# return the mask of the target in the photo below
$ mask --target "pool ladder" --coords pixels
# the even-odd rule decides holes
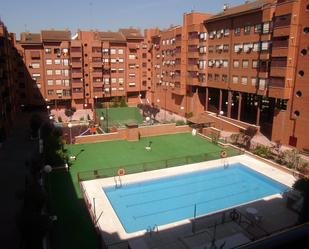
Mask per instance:
[[[114,176],[115,186],[116,190],[117,189],[122,187],[122,183],[121,178],[122,177],[118,176],[118,180],[117,181],[117,176]]]
[[[146,234],[147,232],[151,237],[153,232],[154,232],[158,233],[159,231],[158,227],[156,224],[152,227],[149,225],[146,230]]]

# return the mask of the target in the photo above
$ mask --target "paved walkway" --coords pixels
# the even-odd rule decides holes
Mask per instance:
[[[29,121],[30,113],[18,113],[12,133],[9,136],[2,149],[0,149],[0,185],[1,193],[0,216],[0,248],[12,249],[19,248],[19,233],[16,222],[18,213],[19,213],[22,207],[22,202],[16,198],[16,191],[24,190],[26,173],[25,160],[29,159],[37,147],[37,141],[30,141],[27,136],[29,132]]]

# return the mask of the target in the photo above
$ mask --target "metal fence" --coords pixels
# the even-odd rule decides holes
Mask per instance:
[[[157,161],[139,163],[135,164],[125,165],[119,165],[118,167],[99,169],[87,171],[83,171],[78,173],[78,182],[83,181],[96,179],[101,178],[117,176],[120,168],[125,170],[125,174],[132,174],[142,172],[167,168],[184,165],[189,164],[202,162],[221,158],[220,157],[220,152],[214,152],[210,153],[206,153],[194,155],[187,156],[176,158]]]

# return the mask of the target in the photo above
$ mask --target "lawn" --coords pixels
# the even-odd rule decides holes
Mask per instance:
[[[106,118],[108,115],[108,122],[109,127],[115,126],[117,127],[121,127],[125,125],[127,123],[135,123],[140,124],[143,122],[143,118],[138,108],[134,107],[120,107],[118,108],[108,108],[108,110],[104,109],[96,109],[96,113],[99,121],[101,116],[103,116],[105,120],[101,121],[101,125],[105,127],[106,125]]]
[[[74,161],[68,173],[58,172],[53,172],[50,178],[52,197],[52,207],[59,218],[58,222],[54,235],[54,243],[53,248],[85,248],[90,249],[98,247],[95,233],[84,204],[77,180],[77,176],[78,172],[100,169],[119,168],[127,165],[144,163],[171,159],[176,158],[183,158],[187,156],[206,154],[208,160],[219,158],[219,155],[222,148],[198,136],[194,137],[189,133],[170,135],[143,138],[139,142],[117,141],[90,144],[68,145],[67,148],[70,155],[78,155],[76,161]],[[152,151],[146,151],[145,147],[152,141]],[[238,153],[233,150],[228,148],[228,154],[232,156]],[[165,167],[159,164],[152,164],[152,169]],[[134,172],[142,170],[135,168]]]

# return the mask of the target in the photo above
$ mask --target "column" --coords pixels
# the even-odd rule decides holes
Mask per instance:
[[[221,110],[222,112],[222,89],[218,90],[220,91],[219,98],[219,112],[218,110],[219,114]]]
[[[237,93],[239,94],[238,103],[238,114],[237,119],[240,120],[241,115],[242,101],[242,93]]]
[[[260,105],[260,98],[258,98],[257,103],[257,108],[256,121],[256,125],[259,126],[260,124],[260,114],[261,110]]]
[[[206,89],[206,96],[205,107],[205,111],[208,111],[208,107],[209,97],[209,91],[207,86]]]
[[[227,117],[229,117],[230,119],[231,115],[231,110],[232,104],[231,106],[232,102],[232,91],[228,91],[228,102],[227,113]]]

